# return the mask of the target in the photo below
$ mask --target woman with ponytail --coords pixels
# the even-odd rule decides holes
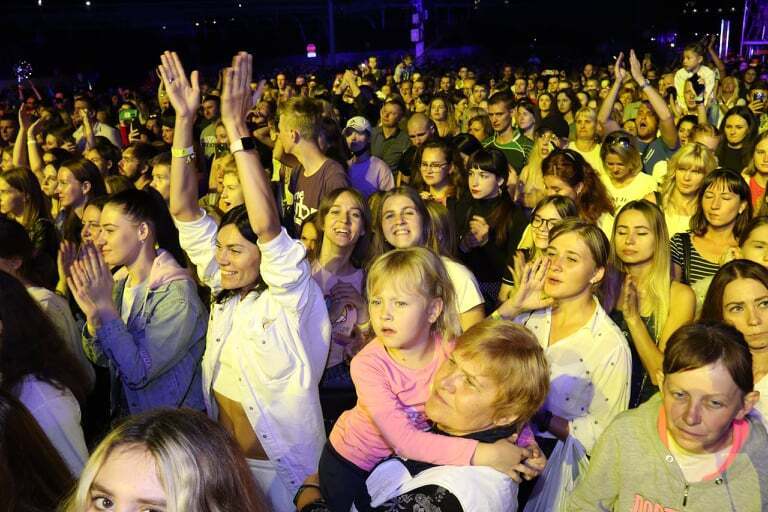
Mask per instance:
[[[113,382],[112,412],[116,417],[165,406],[204,409],[200,365],[204,347],[207,313],[197,295],[195,282],[183,265],[184,259],[173,222],[162,198],[155,190],[144,190],[128,190],[112,195],[102,210],[97,248],[92,244],[85,245],[80,258],[72,265],[68,281],[74,297],[87,319],[87,330],[84,342],[87,354],[92,361],[109,367]],[[112,278],[109,267],[122,267]]]
[[[602,229],[606,236],[610,236],[612,232],[614,208],[611,198],[604,185],[596,172],[580,153],[570,149],[553,151],[542,163],[542,169],[547,196],[561,195],[571,198],[577,205],[580,218],[585,221],[596,225]]]

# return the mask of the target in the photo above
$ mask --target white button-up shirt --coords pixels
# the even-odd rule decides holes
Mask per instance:
[[[312,277],[303,246],[282,231],[275,239],[258,245],[261,252],[260,274],[268,289],[260,294],[250,293],[241,299],[238,294],[212,306],[202,367],[204,395],[209,414],[217,420],[218,412],[212,389],[218,374],[224,367],[232,372],[232,366],[221,364],[222,347],[226,346],[236,354],[237,378],[240,388],[240,402],[260,442],[286,488],[293,494],[307,476],[317,471],[320,454],[326,440],[317,384],[324,370],[329,348],[331,327],[322,293]],[[222,290],[220,270],[215,258],[216,223],[204,213],[198,220],[187,222],[176,221],[181,245],[197,268],[201,281],[210,287],[215,294]]]
[[[551,318],[551,307],[521,315],[514,321],[527,327],[538,339],[544,350],[550,366],[550,390],[543,408],[569,421],[570,434],[578,440],[589,454],[599,436],[617,414],[627,409],[630,391],[631,363],[631,352],[625,337],[621,331],[605,312],[595,298],[595,312],[587,323],[571,335],[550,346]],[[543,437],[551,437],[550,433],[542,433]]]

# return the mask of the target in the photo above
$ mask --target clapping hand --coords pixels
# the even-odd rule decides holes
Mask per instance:
[[[248,113],[253,106],[254,92],[250,87],[252,72],[252,55],[245,52],[240,52],[233,57],[232,66],[223,70],[223,82],[221,100],[222,121],[226,127],[235,127],[245,129],[245,121]]]
[[[116,310],[112,297],[112,291],[114,283],[110,270],[97,248],[88,242],[81,251],[80,255],[73,263],[70,268],[70,274],[67,279],[67,283],[76,301],[87,318],[90,332],[95,332],[95,328],[100,321],[99,315],[103,311]]]
[[[166,94],[178,117],[194,118],[200,105],[200,92],[198,72],[193,70],[189,77],[186,75],[182,64],[176,52],[165,51],[161,56],[161,64],[158,68]]]
[[[627,75],[626,69],[622,67],[624,55],[622,51],[618,56],[614,65],[614,76],[615,82],[621,84],[625,79]]]

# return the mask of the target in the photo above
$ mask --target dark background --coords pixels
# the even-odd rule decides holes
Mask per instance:
[[[13,65],[24,59],[32,64],[35,77],[68,77],[80,71],[100,85],[148,80],[161,50],[176,49],[190,66],[202,68],[207,78],[215,81],[215,72],[233,52],[241,48],[253,53],[262,73],[267,73],[282,65],[321,66],[328,53],[328,5],[326,0],[290,0],[146,1],[92,0],[88,7],[85,1],[39,0],[5,1],[2,7],[3,25],[3,50],[0,56],[0,80],[13,79]],[[592,59],[605,64],[621,49],[632,45],[641,52],[652,51],[659,60],[673,58],[676,50],[669,47],[674,40],[678,51],[685,43],[708,32],[718,32],[721,16],[732,17],[732,49],[740,29],[743,3],[738,1],[684,1],[674,0],[614,1],[424,0],[430,14],[426,35],[428,49],[475,46],[474,63],[507,61],[525,66],[531,56],[560,65]],[[410,1],[334,0],[336,50],[342,62],[346,52],[378,53],[384,65],[394,65],[398,56],[409,49]],[[320,58],[312,61],[302,58],[307,43],[316,43]]]

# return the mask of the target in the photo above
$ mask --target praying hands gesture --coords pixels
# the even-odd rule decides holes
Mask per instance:
[[[200,98],[199,75],[197,71],[192,71],[188,79],[177,52],[166,51],[161,56],[161,64],[158,68],[166,94],[178,117],[194,119],[200,104]]]
[[[95,335],[96,331],[108,317],[117,317],[118,315],[112,296],[114,281],[109,268],[98,249],[89,242],[81,252],[80,256],[75,260],[70,268],[70,274],[66,279],[74,298],[86,316],[88,330],[91,335]]]

